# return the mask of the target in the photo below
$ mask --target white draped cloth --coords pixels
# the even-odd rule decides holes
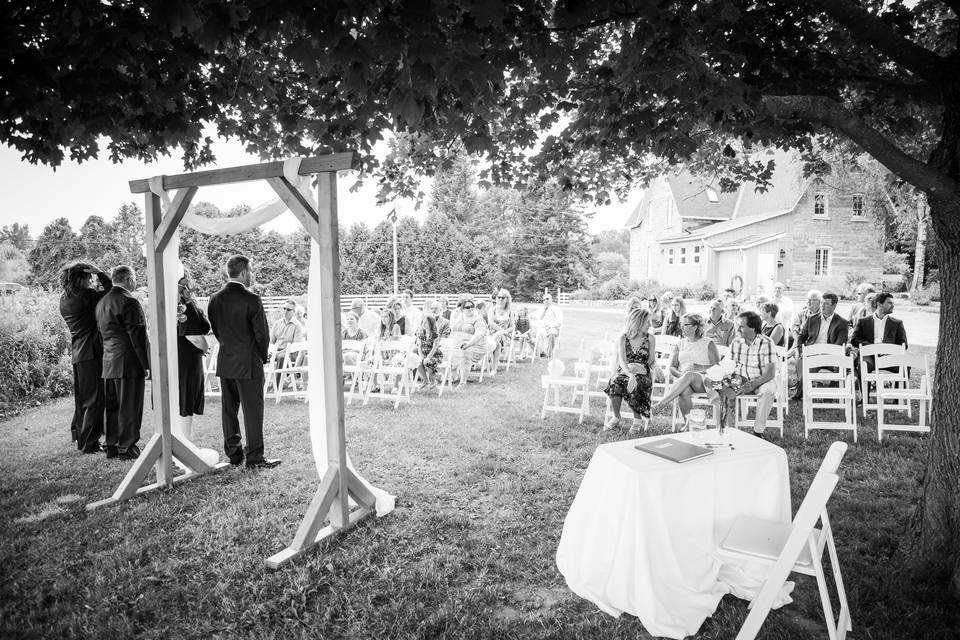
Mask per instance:
[[[241,216],[214,219],[187,212],[179,224],[209,235],[227,235],[241,233],[258,227],[272,220],[288,209],[279,198],[261,205]],[[318,473],[322,479],[328,467],[326,429],[323,388],[325,383],[319,357],[308,358],[308,378],[311,382],[307,388],[311,444]],[[321,336],[323,331],[321,307],[319,246],[314,240],[311,244],[311,257],[308,290],[308,349],[311,354],[321,354]],[[165,296],[167,300],[177,300],[177,282],[173,275],[177,273],[179,236],[177,232],[164,252]],[[301,177],[298,172],[301,158],[291,158],[284,162],[284,177],[300,191],[302,195],[316,207],[316,200],[311,192],[309,177]],[[361,476],[353,466],[348,454],[347,465],[376,498],[376,515],[381,516],[391,512],[395,505],[395,497],[371,484]],[[165,210],[170,204],[169,194],[162,189],[162,177],[150,178],[150,190],[160,197]],[[167,313],[167,335],[175,335],[175,313]],[[178,389],[176,362],[170,368],[170,389]],[[173,403],[178,403],[177,394],[171,394]],[[171,415],[178,415],[175,407]]]
[[[755,566],[722,560],[715,551],[737,516],[744,515],[790,523],[791,515],[787,457],[782,448],[736,429],[720,438],[714,430],[707,430],[707,442],[730,442],[736,449],[718,448],[713,455],[680,464],[634,449],[639,442],[654,440],[661,436],[598,446],[565,520],[555,560],[570,589],[614,617],[626,612],[637,616],[650,635],[680,639],[696,633],[726,593],[748,598],[757,593],[762,582]],[[781,592],[776,607],[789,602],[793,584],[789,582]],[[688,442],[692,435],[682,432],[668,436]]]

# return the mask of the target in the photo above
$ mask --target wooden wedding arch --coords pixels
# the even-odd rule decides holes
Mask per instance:
[[[199,187],[265,179],[319,247],[319,283],[322,332],[319,341],[313,337],[310,362],[315,381],[322,384],[322,396],[316,396],[322,406],[326,443],[326,471],[290,546],[266,559],[266,565],[273,570],[307,551],[323,539],[344,530],[375,511],[376,495],[349,465],[345,440],[341,341],[339,262],[336,171],[356,169],[357,154],[349,152],[300,159],[294,165],[296,177],[318,175],[317,208],[291,180],[289,160],[129,181],[131,193],[145,193],[145,234],[149,295],[150,347],[154,434],[112,497],[86,505],[88,510],[118,502],[155,489],[170,489],[173,485],[228,466],[226,461],[213,466],[204,462],[193,445],[180,439],[171,429],[171,419],[178,412],[175,274],[170,272],[171,241]],[[177,191],[164,212],[159,191]],[[173,476],[173,456],[189,469],[180,476]],[[142,486],[152,466],[156,471],[156,483]],[[357,506],[351,511],[350,498]]]

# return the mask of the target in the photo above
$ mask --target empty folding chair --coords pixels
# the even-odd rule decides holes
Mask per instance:
[[[923,354],[903,352],[898,354],[877,356],[876,363],[878,376],[876,380],[878,440],[882,441],[883,431],[900,431],[930,433],[929,421],[932,404],[932,396],[927,357]],[[918,425],[888,423],[885,414],[890,411],[907,411],[914,400],[919,403]],[[918,381],[913,384],[914,376]]]
[[[847,447],[845,443],[835,442],[830,447],[794,519],[791,524],[748,517],[740,517],[735,521],[718,549],[720,557],[759,562],[769,567],[759,592],[750,604],[750,611],[737,636],[737,640],[754,640],[791,571],[816,577],[829,640],[843,640],[852,627],[851,616],[843,582],[838,555],[827,510],[827,503],[839,479],[837,469]],[[827,549],[839,606],[838,616],[835,620],[823,563],[823,553]],[[821,526],[816,528],[818,520]]]
[[[848,430],[853,432],[853,441],[857,441],[856,389],[854,377],[852,356],[842,355],[805,355],[802,361],[804,428],[806,438],[812,429],[831,429]],[[815,414],[842,411],[843,420],[830,420],[823,417],[815,420]]]
[[[582,423],[584,419],[589,413],[590,362],[585,362],[574,368],[574,375],[553,374],[549,373],[541,376],[541,385],[544,390],[544,398],[542,407],[541,418],[545,418],[548,411],[567,413],[574,413],[579,415],[578,423]],[[572,396],[581,398],[578,404],[564,404],[561,400],[567,397],[567,391],[573,391]]]
[[[308,368],[307,364],[308,348],[308,343],[304,341],[288,344],[285,350],[283,359],[280,367],[276,369],[270,378],[275,378],[276,391],[275,396],[277,404],[284,397],[295,397],[307,399]]]
[[[883,372],[876,368],[868,372],[867,358],[871,358],[875,366],[877,356],[900,354],[906,351],[902,345],[883,343],[865,344],[859,348],[859,365],[862,414],[865,418],[868,410],[876,411],[878,407],[875,394],[871,396],[871,389],[875,390],[880,376]]]

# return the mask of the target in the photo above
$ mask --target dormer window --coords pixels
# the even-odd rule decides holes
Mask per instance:
[[[861,194],[856,194],[853,196],[852,203],[853,217],[858,218],[863,218],[865,210],[864,203],[864,196]]]
[[[827,205],[827,195],[824,193],[815,193],[813,203],[813,213],[814,217],[826,217],[828,212]]]
[[[719,198],[718,193],[714,189],[710,187],[706,187],[705,189],[708,201],[712,203],[719,203]]]

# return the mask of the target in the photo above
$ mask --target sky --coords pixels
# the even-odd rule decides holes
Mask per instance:
[[[16,149],[0,146],[0,172],[4,201],[0,211],[0,226],[13,223],[28,224],[31,237],[36,237],[48,223],[59,217],[66,217],[76,232],[90,215],[99,215],[109,221],[123,203],[134,201],[143,209],[144,195],[129,193],[128,181],[160,175],[184,173],[178,154],[162,158],[151,164],[130,160],[115,164],[105,157],[80,164],[68,160],[55,170],[43,165],[35,165],[22,161]],[[350,193],[350,187],[356,182],[356,174],[347,173],[338,180],[338,209],[340,225],[346,227],[355,222],[363,222],[372,227],[384,220],[394,206],[400,216],[411,215],[421,220],[427,214],[425,205],[416,211],[414,201],[401,200],[383,207],[376,206],[376,183],[368,179],[358,191]],[[211,202],[223,211],[245,203],[254,207],[277,197],[265,181],[201,188],[193,200]],[[587,222],[591,233],[622,227],[639,196],[634,195],[629,202],[599,209]],[[259,163],[259,158],[247,154],[239,142],[219,140],[213,146],[218,163],[202,168],[209,169]],[[265,227],[286,233],[296,230],[299,225],[292,213],[286,212]]]

